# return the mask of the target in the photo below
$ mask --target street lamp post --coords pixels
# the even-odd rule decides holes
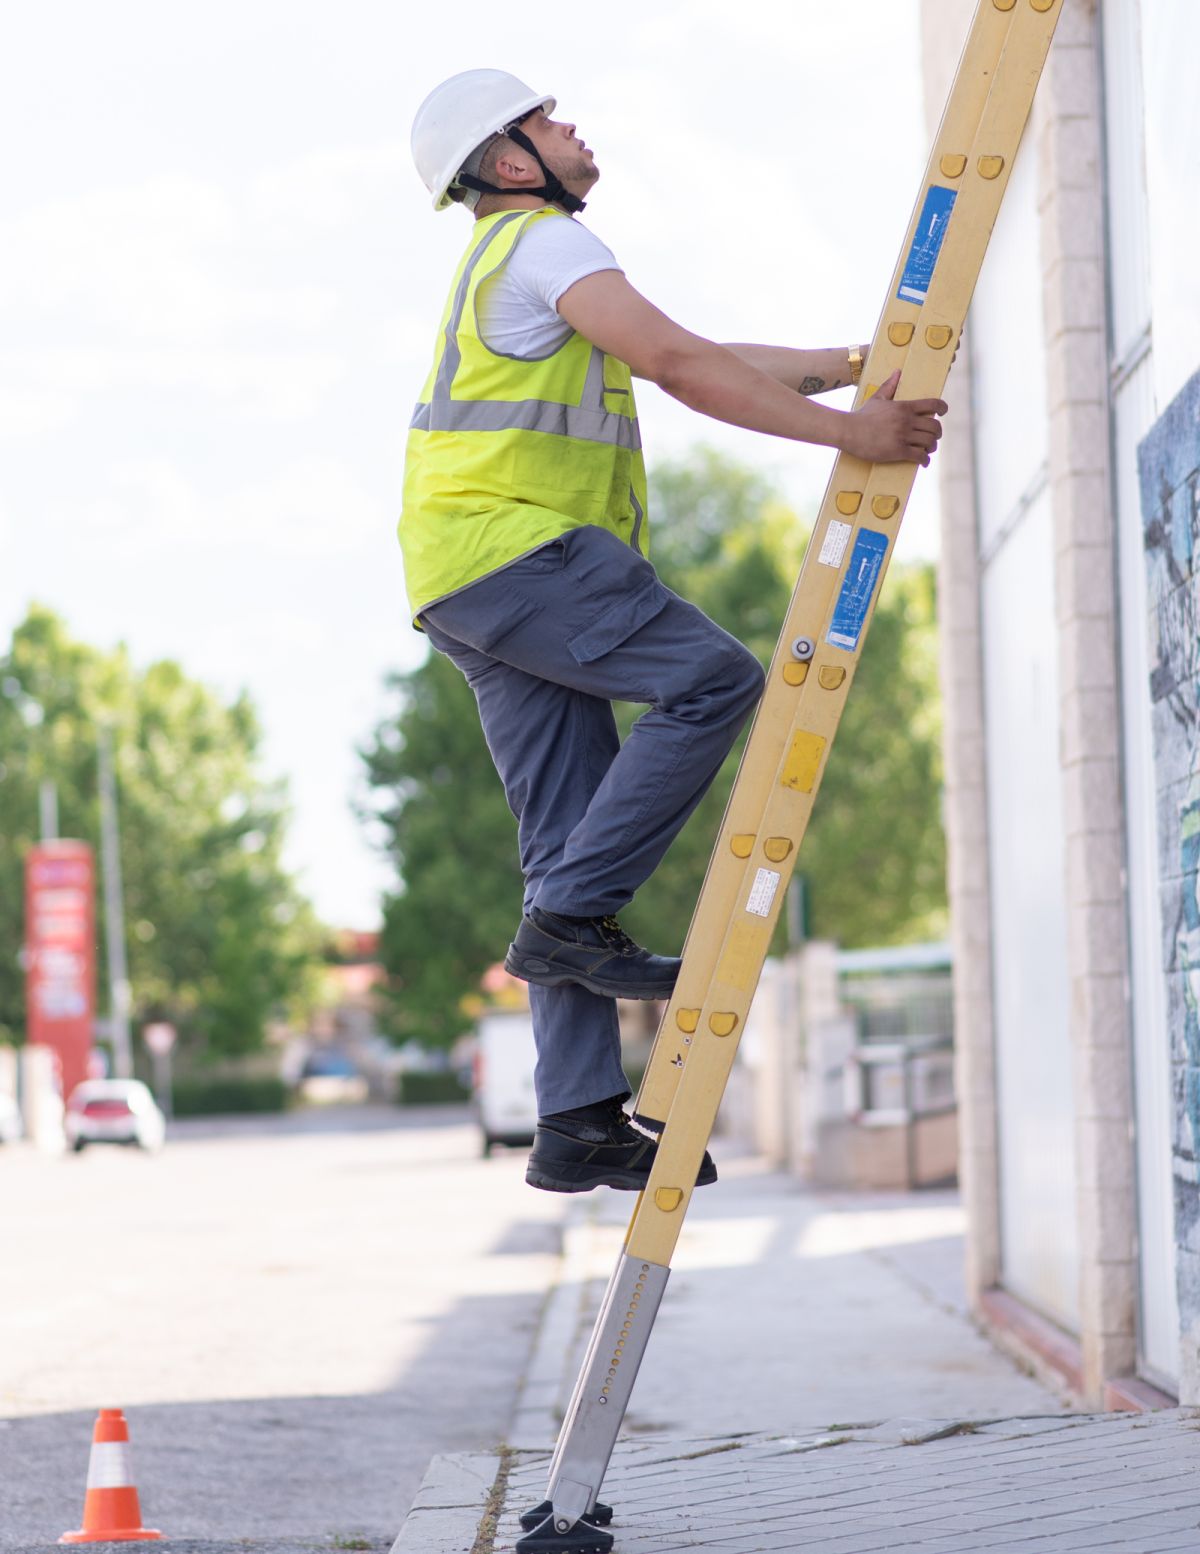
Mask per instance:
[[[107,724],[100,724],[98,735],[101,851],[106,930],[106,944],[110,997],[111,1034],[115,1075],[122,1078],[132,1078],[133,1068],[129,1018],[131,1001],[126,958],[117,802],[110,729]]]
[[[43,779],[39,786],[39,814],[41,841],[50,841],[58,838],[58,816],[57,787],[53,779]]]

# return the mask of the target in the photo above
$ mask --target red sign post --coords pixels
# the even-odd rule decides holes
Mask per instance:
[[[64,1099],[88,1074],[88,1057],[92,1044],[95,1004],[95,886],[93,852],[88,843],[55,839],[32,846],[26,858],[26,945],[27,1041],[53,1047],[60,1059]]]

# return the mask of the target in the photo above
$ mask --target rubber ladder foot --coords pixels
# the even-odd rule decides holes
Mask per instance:
[[[519,1519],[521,1527],[527,1531],[532,1531],[550,1516],[553,1508],[550,1500],[546,1499],[537,1506],[521,1514]],[[613,1516],[613,1507],[597,1501],[591,1510],[585,1514],[584,1520],[598,1527],[606,1527],[611,1523]]]
[[[614,1544],[614,1536],[602,1530],[586,1519],[580,1519],[564,1532],[557,1531],[552,1513],[516,1542],[515,1548],[516,1554],[609,1554]]]

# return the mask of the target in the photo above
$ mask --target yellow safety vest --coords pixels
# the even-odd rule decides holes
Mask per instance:
[[[399,533],[413,618],[426,606],[478,580],[571,529],[586,525],[604,526],[645,554],[646,480],[629,368],[576,333],[544,360],[523,360],[490,351],[481,338],[476,304],[480,285],[499,271],[533,221],[570,218],[550,207],[534,211],[504,211],[479,220],[457,272],[442,320],[437,353],[410,425]]]

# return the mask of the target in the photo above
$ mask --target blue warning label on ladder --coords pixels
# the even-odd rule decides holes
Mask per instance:
[[[925,301],[956,198],[956,191],[932,184],[928,189],[914,237],[905,265],[897,295],[900,299],[921,304]]]
[[[831,644],[851,652],[857,649],[867,614],[871,605],[888,547],[887,535],[863,528],[857,536],[826,639]]]

